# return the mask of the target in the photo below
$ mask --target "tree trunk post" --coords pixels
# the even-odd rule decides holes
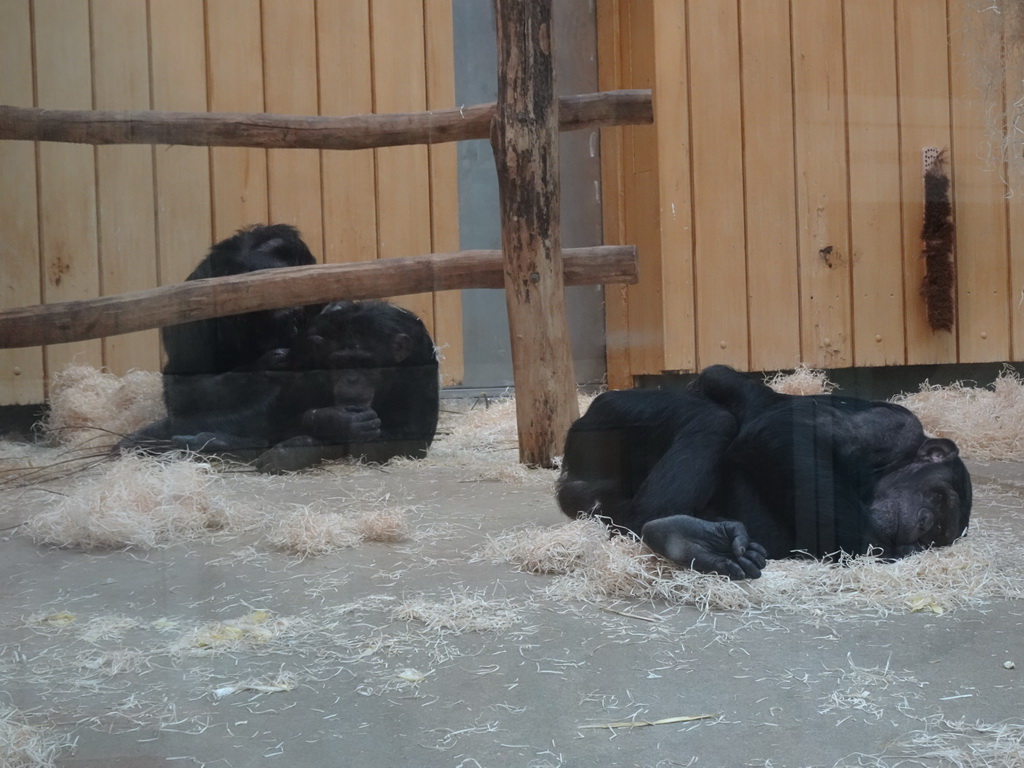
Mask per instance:
[[[552,0],[495,0],[498,58],[497,108],[490,135],[498,177],[505,286],[516,396],[520,461],[528,466],[552,467],[554,457],[562,452],[567,429],[579,414],[574,371],[566,314],[560,240],[559,124],[553,65]]]

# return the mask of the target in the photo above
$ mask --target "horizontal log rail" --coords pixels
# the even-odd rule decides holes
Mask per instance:
[[[502,253],[496,250],[476,250],[455,253],[384,259],[366,262],[271,269],[238,276],[198,280],[100,298],[0,310],[0,348],[28,347],[98,338],[202,319],[252,311],[327,302],[341,299],[355,300],[436,291],[475,288],[504,289]],[[563,250],[564,277],[567,285],[634,283],[638,280],[635,246],[600,246]]]
[[[105,145],[114,144],[148,144],[351,150],[414,144],[428,144],[488,138],[496,109],[495,102],[470,107],[423,112],[335,117],[228,113],[189,113],[142,111],[77,111],[0,106],[0,140],[27,140]],[[619,90],[559,98],[559,128],[564,131],[614,125],[653,123],[651,90]]]

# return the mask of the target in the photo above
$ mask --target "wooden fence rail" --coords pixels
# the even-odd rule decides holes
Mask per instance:
[[[351,150],[489,138],[497,104],[491,103],[462,108],[414,113],[374,114],[337,117],[226,113],[190,113],[143,111],[97,111],[61,110],[0,106],[0,140],[26,140],[104,145],[117,144],[147,144]],[[654,121],[650,90],[621,90],[559,98],[559,130],[568,131],[612,125],[645,124]]]
[[[161,326],[238,313],[348,299],[353,300],[467,288],[504,288],[502,253],[496,250],[478,250],[355,263],[282,268],[229,277],[199,280],[100,298],[0,310],[0,349],[69,342],[116,335]],[[566,285],[637,282],[636,249],[631,246],[601,246],[565,250],[564,271]]]

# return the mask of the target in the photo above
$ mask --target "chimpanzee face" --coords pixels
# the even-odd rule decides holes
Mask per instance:
[[[407,334],[396,331],[381,320],[380,310],[373,305],[362,305],[351,302],[336,302],[327,306],[314,318],[307,331],[296,345],[298,367],[305,370],[319,370],[328,372],[333,394],[333,404],[341,406],[370,407],[376,397],[389,389],[398,367],[408,358],[412,350],[412,340]]]
[[[928,439],[921,447],[915,460],[908,465],[886,475],[879,480],[870,511],[871,523],[876,539],[872,544],[881,547],[886,555],[901,557],[934,546],[946,546],[964,534],[968,526],[972,497],[972,490],[969,475],[960,458],[955,444],[945,439]]]

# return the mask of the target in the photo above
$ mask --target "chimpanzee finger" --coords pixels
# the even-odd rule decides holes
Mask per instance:
[[[739,563],[728,559],[722,559],[718,567],[713,571],[726,576],[731,580],[736,581],[747,579],[746,571]]]
[[[722,527],[725,534],[730,540],[730,547],[733,557],[738,560],[744,556],[751,543],[749,536],[744,525],[736,521],[724,521],[718,524]]]
[[[767,561],[767,551],[763,546],[756,542],[750,542],[745,556],[757,564],[759,568],[764,568]]]
[[[738,562],[746,578],[753,579],[759,578],[761,575],[761,570],[764,565],[764,560],[758,565],[755,559],[746,556],[741,558],[740,558]]]
[[[360,425],[354,436],[357,441],[370,441],[375,440],[380,437],[381,432],[379,420],[378,422],[364,425]]]

